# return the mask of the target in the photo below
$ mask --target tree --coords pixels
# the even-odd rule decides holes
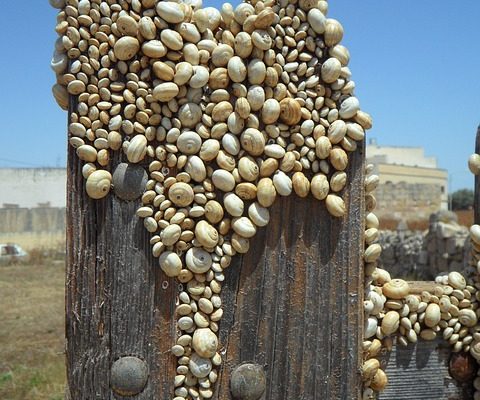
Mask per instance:
[[[452,210],[465,210],[473,208],[474,198],[474,192],[469,189],[461,189],[456,191],[450,195],[451,199]]]

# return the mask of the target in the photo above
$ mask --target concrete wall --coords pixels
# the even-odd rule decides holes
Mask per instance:
[[[16,205],[21,208],[31,208],[38,207],[40,203],[44,205],[48,204],[52,207],[64,208],[66,205],[66,168],[0,168],[0,207],[5,207],[5,205]]]

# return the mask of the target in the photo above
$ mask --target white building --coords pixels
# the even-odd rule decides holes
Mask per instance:
[[[23,208],[48,207],[57,207],[62,208],[66,206],[66,168],[0,168],[0,208],[16,207]]]

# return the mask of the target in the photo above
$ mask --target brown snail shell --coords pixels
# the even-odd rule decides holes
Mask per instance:
[[[290,98],[286,98],[280,101],[280,118],[279,116],[280,121],[290,126],[298,124],[300,122],[302,115],[301,107],[299,103],[294,99]]]
[[[392,279],[391,281],[386,283],[382,288],[382,292],[387,298],[396,299],[401,299],[405,297],[409,294],[409,286],[407,282],[401,279]]]

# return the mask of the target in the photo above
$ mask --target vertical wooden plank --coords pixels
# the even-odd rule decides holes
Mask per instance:
[[[105,199],[93,201],[85,195],[81,166],[72,149],[68,156],[67,224],[66,328],[67,372],[68,385],[67,398],[74,400],[81,399],[120,399],[124,397],[113,394],[110,385],[112,364],[121,357],[136,356],[147,364],[148,380],[144,390],[134,398],[144,400],[158,398],[167,399],[172,396],[176,361],[169,351],[175,340],[175,320],[174,316],[175,298],[177,288],[173,279],[166,279],[158,267],[150,252],[149,238],[141,220],[136,217],[135,212],[141,200],[127,202],[120,199],[112,193]]]
[[[221,323],[220,340],[223,347],[224,360],[218,389],[215,399],[229,399],[229,381],[232,369],[244,362],[253,362],[263,367],[267,378],[267,388],[263,398],[268,400],[297,399],[358,399],[361,391],[360,365],[361,361],[360,350],[363,323],[362,298],[363,277],[361,257],[363,253],[364,194],[363,189],[363,148],[352,157],[348,173],[350,183],[344,195],[348,206],[348,216],[342,220],[330,217],[323,203],[310,198],[302,199],[294,197],[279,199],[271,210],[271,223],[252,240],[250,252],[235,260],[227,273],[223,296],[225,316]]]
[[[480,224],[480,177],[479,175],[475,175],[474,182],[474,223],[476,224]],[[475,153],[480,154],[480,124],[477,130],[475,145]]]

